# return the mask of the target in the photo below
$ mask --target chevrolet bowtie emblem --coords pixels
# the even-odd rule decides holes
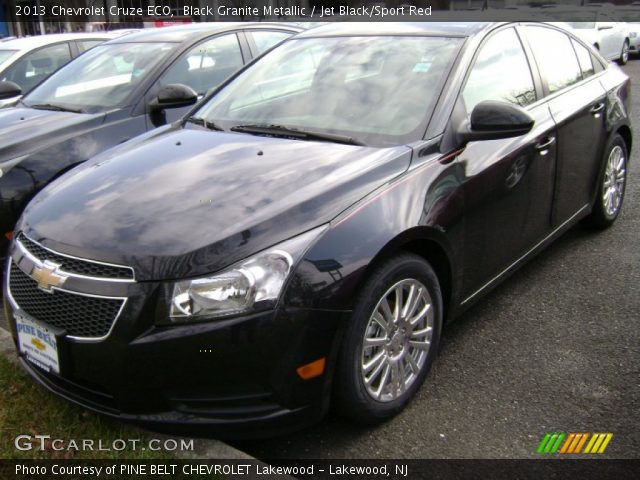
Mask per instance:
[[[34,345],[37,349],[41,351],[45,351],[46,350],[46,346],[41,340],[37,338],[33,338],[31,341],[32,345]]]
[[[64,284],[68,277],[58,271],[59,265],[49,261],[45,260],[41,266],[34,266],[30,276],[37,281],[39,288],[49,293],[53,293],[53,287],[60,287]]]

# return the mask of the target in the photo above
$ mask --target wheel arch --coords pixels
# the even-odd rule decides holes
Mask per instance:
[[[372,259],[368,264],[362,276],[358,290],[380,264],[397,254],[403,252],[413,253],[425,259],[431,266],[435,272],[439,282],[443,301],[443,317],[446,322],[452,310],[455,293],[455,279],[453,255],[442,232],[429,227],[415,227],[400,234],[388,242]]]
[[[623,139],[626,145],[627,149],[627,154],[630,155],[632,146],[632,133],[630,127],[627,125],[621,125],[614,133],[619,134]]]

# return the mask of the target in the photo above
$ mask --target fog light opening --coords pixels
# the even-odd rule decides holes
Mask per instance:
[[[323,374],[325,367],[326,362],[326,358],[324,357],[309,363],[298,367],[296,371],[299,377],[304,380],[308,380],[319,376]]]

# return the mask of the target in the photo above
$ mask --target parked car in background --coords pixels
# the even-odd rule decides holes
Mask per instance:
[[[564,9],[559,7],[552,10],[554,19],[558,21],[564,21],[572,27],[577,35],[586,42],[594,46],[604,58],[610,61],[615,61],[623,65],[628,61],[630,48],[629,27],[626,23],[616,20],[613,9],[584,7],[577,9]]]
[[[631,142],[629,77],[576,36],[550,24],[335,23],[290,38],[233,77],[185,118],[99,155],[50,184],[30,202],[16,228],[7,266],[5,305],[22,366],[40,383],[65,398],[112,417],[171,427],[203,427],[209,434],[258,436],[319,420],[333,398],[344,415],[361,422],[380,422],[401,411],[420,387],[435,356],[443,327],[580,219],[600,229],[614,223],[622,205]]]
[[[633,5],[621,6],[617,6],[615,10],[617,18],[627,23],[629,31],[630,48],[629,49],[631,54],[636,54],[640,52],[640,5],[632,4]]]
[[[0,43],[0,81],[11,82],[20,87],[20,93],[10,98],[0,99],[0,108],[13,105],[19,100],[21,95],[27,94],[40,83],[58,69],[85,51],[107,40],[115,38],[120,35],[112,32],[97,32],[91,33],[56,34],[43,35],[14,39]]]
[[[69,169],[102,151],[154,128],[177,120],[205,93],[222,82],[251,59],[302,28],[285,24],[255,23],[231,24],[200,24],[172,27],[134,33],[97,46],[61,69],[23,98],[16,108],[0,110],[0,258],[4,257],[13,227],[27,201],[47,183]]]

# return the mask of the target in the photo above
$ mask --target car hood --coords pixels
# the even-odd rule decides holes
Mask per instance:
[[[57,251],[81,257],[134,266],[138,280],[157,280],[183,278],[213,272],[247,256],[328,221],[373,190],[406,170],[411,161],[411,149],[405,146],[386,149],[208,131],[197,128],[173,128],[106,152],[65,175],[44,189],[28,206],[18,227],[32,238]]]
[[[85,128],[90,128],[103,122],[104,114],[84,114],[17,107],[0,110],[0,164],[4,162],[45,148],[52,144],[66,140],[70,136],[76,135]]]

